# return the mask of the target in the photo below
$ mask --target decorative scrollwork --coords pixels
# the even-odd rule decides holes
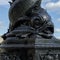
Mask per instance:
[[[2,53],[0,55],[0,59],[3,60],[21,60],[20,57],[20,56],[14,54],[14,55],[7,54],[5,53],[6,54]]]
[[[50,52],[49,50],[46,54],[45,54],[40,55],[39,53],[39,56],[40,60],[59,60],[59,57],[58,56],[59,54],[50,54]]]

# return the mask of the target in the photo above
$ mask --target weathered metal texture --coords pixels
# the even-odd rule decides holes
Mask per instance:
[[[54,30],[54,24],[52,23],[50,15],[42,8],[41,9],[40,4],[41,0],[12,0],[11,5],[9,12],[10,26],[8,32],[2,36],[4,40],[1,44],[0,47],[0,60],[60,60],[60,40],[58,40],[53,36]]]
[[[9,10],[9,17],[10,21],[12,24],[17,20],[19,19],[17,18],[21,18],[20,17],[25,15],[26,11],[27,11],[38,1],[42,2],[40,1],[42,0],[15,0],[12,4]]]

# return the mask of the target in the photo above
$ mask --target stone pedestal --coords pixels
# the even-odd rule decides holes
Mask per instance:
[[[42,40],[38,38],[35,43],[37,49],[35,50],[36,56],[36,58],[34,59],[39,60],[60,60],[60,40],[59,40],[54,37],[51,38],[53,39],[42,39]]]
[[[54,37],[53,37],[50,39],[44,39],[40,37],[36,38],[36,39],[34,44],[1,44],[0,47],[0,59],[2,60],[6,59],[4,60],[60,60],[60,40],[58,40]],[[40,40],[40,38],[41,38],[41,39]],[[6,42],[7,42],[7,41],[6,40]]]

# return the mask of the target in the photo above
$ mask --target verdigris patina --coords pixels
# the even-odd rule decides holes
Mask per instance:
[[[9,26],[8,32],[1,37],[5,40],[1,43],[0,48],[1,48],[0,51],[1,49],[0,56],[0,60],[5,60],[3,59],[8,60],[60,60],[59,55],[60,57],[60,41],[56,39],[53,35],[54,31],[54,25],[52,21],[51,22],[51,18],[50,16],[46,11],[45,9],[41,8],[41,0],[11,0],[13,1],[8,3],[10,3],[9,16],[10,25]]]

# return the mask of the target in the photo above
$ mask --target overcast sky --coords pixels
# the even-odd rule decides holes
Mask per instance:
[[[60,38],[60,0],[42,0],[42,5],[41,5],[44,9],[48,10],[47,11],[50,15],[54,24],[55,29],[53,30],[55,31],[54,36],[57,36],[55,37]],[[8,2],[9,1],[11,0],[0,0],[0,35],[5,34],[3,33],[7,32],[8,26],[9,28],[9,24],[8,11],[10,6]]]

